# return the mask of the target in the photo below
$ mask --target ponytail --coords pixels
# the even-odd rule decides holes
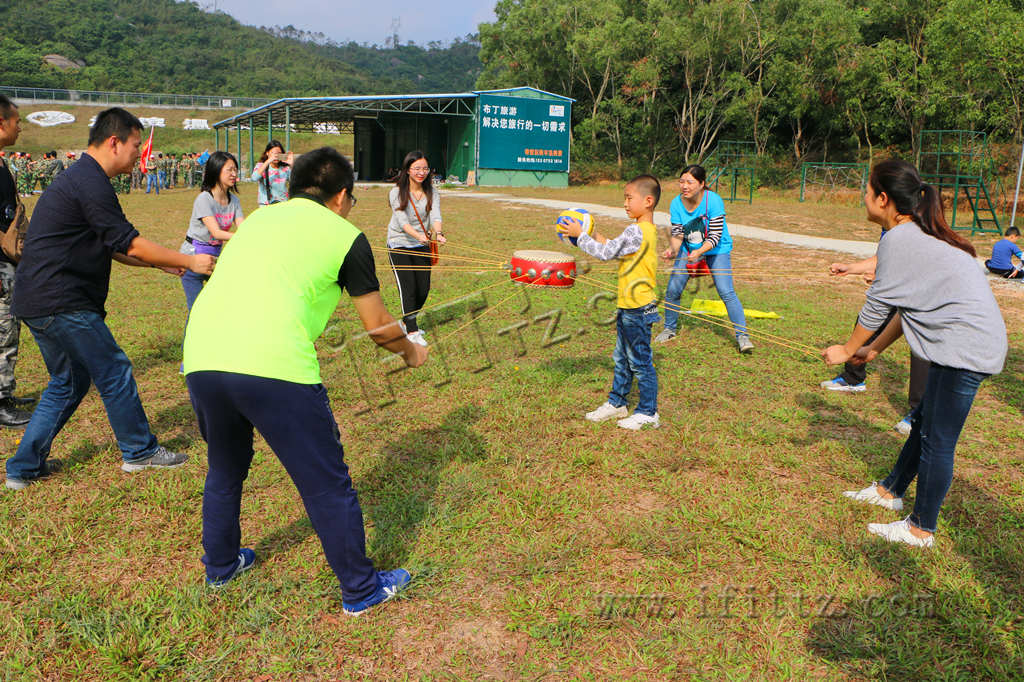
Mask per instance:
[[[911,214],[918,225],[924,232],[966,252],[973,257],[977,255],[974,247],[971,243],[951,229],[945,218],[940,190],[931,185],[922,183],[922,197],[916,209]]]
[[[951,229],[944,215],[941,194],[937,188],[922,181],[915,167],[907,162],[898,160],[886,160],[873,167],[869,179],[869,183],[876,194],[886,193],[900,214],[911,216],[922,232],[964,251],[974,258],[977,252],[971,243]]]

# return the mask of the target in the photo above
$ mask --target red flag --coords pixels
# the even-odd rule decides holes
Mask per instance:
[[[152,155],[154,126],[151,130],[149,138],[143,145],[141,149],[140,162],[140,169],[143,174],[148,173],[147,165]]]

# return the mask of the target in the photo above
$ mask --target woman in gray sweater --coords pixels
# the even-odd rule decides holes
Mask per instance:
[[[893,510],[902,510],[902,497],[916,475],[917,489],[913,511],[906,519],[888,524],[868,524],[868,530],[888,540],[922,547],[931,547],[941,505],[952,482],[955,446],[982,379],[1001,372],[1008,349],[1005,324],[986,278],[976,262],[974,246],[950,229],[944,217],[939,190],[923,182],[915,168],[907,162],[891,160],[877,164],[872,170],[865,195],[868,218],[887,231],[878,248],[876,273],[852,336],[845,344],[826,348],[822,354],[828,364],[840,364],[851,358],[859,362],[870,361],[903,334],[913,354],[932,363],[922,401],[910,414],[911,431],[892,471],[884,480],[860,490],[846,492],[847,497]],[[899,312],[875,340],[869,342],[872,332],[882,326],[891,310]]]
[[[394,188],[389,193],[388,199],[392,212],[387,234],[387,244],[390,260],[399,290],[403,312],[403,320],[410,340],[426,347],[426,339],[417,324],[417,312],[423,308],[429,293],[431,268],[430,244],[433,239],[439,246],[447,241],[443,235],[439,198],[433,190],[432,176],[429,164],[423,153],[419,150],[408,153],[404,160]]]

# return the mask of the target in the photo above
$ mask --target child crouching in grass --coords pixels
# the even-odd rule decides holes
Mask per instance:
[[[1024,252],[1017,246],[1017,242],[1020,237],[1020,232],[1018,228],[1011,226],[1005,231],[1004,238],[995,243],[992,250],[992,257],[985,262],[987,269],[993,273],[1008,279],[1024,279]],[[1022,265],[1018,267],[1012,264],[1011,256],[1016,256]]]
[[[585,416],[588,421],[599,422],[618,417],[618,427],[635,430],[647,427],[657,428],[660,424],[657,409],[657,378],[651,350],[651,332],[653,324],[659,321],[655,283],[657,264],[657,233],[653,220],[653,212],[660,198],[660,183],[652,175],[639,175],[626,184],[624,192],[624,207],[629,218],[635,221],[617,237],[610,240],[598,233],[591,236],[583,232],[581,224],[571,221],[565,226],[565,234],[578,239],[577,246],[591,256],[604,261],[619,259],[616,321],[617,341],[613,356],[614,364],[613,384],[607,402]],[[629,416],[626,402],[635,376],[638,385],[639,399],[634,413]]]

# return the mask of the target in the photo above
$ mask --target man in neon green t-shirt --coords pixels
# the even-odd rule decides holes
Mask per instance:
[[[290,200],[257,210],[224,248],[215,272],[190,311],[184,346],[184,371],[201,432],[208,445],[209,467],[203,497],[203,542],[207,584],[218,588],[255,563],[254,551],[240,546],[240,505],[242,486],[253,457],[253,427],[259,431],[285,467],[299,491],[329,563],[340,581],[345,612],[354,616],[395,595],[411,578],[406,570],[377,571],[365,552],[365,533],[360,505],[345,464],[339,432],[321,378],[314,345],[346,288],[365,329],[378,345],[403,356],[407,365],[418,368],[426,359],[426,348],[408,340],[400,324],[386,310],[381,300],[372,252],[365,235],[345,219],[354,204],[354,174],[350,163],[338,152],[326,146],[303,155],[296,162],[291,175]]]

